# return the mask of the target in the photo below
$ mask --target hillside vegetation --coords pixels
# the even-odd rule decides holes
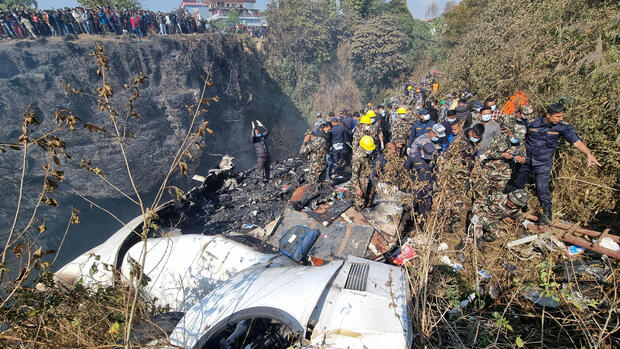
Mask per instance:
[[[266,15],[270,33],[266,40],[267,68],[274,79],[280,83],[283,90],[291,96],[306,117],[313,116],[318,111],[328,112],[345,108],[360,108],[362,103],[384,97],[385,91],[393,86],[395,81],[411,72],[419,62],[436,51],[436,44],[431,38],[430,25],[412,17],[404,0],[383,1],[379,0],[354,0],[340,1],[338,6],[335,0],[306,1],[302,0],[281,0],[270,3]]]
[[[495,94],[503,104],[517,89],[526,92],[537,116],[543,113],[545,106],[561,100],[568,108],[566,119],[574,125],[581,138],[590,146],[600,159],[603,166],[597,169],[587,169],[585,158],[577,151],[566,144],[559,153],[553,177],[553,200],[557,212],[561,212],[566,219],[585,222],[590,221],[599,212],[613,209],[618,198],[620,173],[620,74],[620,15],[617,1],[562,0],[534,1],[465,0],[444,15],[444,40],[446,59],[441,64],[443,93],[468,90],[481,99]]]

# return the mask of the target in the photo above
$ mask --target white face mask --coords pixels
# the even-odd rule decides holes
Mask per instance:
[[[366,155],[371,155],[373,152],[374,151],[365,151]]]
[[[456,121],[456,117],[455,119],[447,119],[447,121],[451,124],[455,122]]]
[[[422,118],[425,122],[426,121],[430,120],[430,115],[428,114],[426,114],[422,116]]]
[[[490,114],[485,114],[481,115],[481,118],[482,122],[487,122],[491,120],[492,115]]]
[[[496,105],[492,105],[491,108],[492,111],[495,111],[496,109]]]
[[[365,126],[365,130],[369,130],[370,128],[370,126]]]

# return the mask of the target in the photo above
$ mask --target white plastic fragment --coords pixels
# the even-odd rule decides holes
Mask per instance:
[[[507,247],[510,248],[527,243],[534,241],[538,238],[538,235],[530,235],[530,236],[509,242],[507,243]]]

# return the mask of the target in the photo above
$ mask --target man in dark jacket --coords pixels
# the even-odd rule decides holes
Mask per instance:
[[[331,132],[332,138],[331,148],[332,159],[334,163],[335,169],[337,171],[345,166],[346,161],[349,157],[349,151],[350,149],[346,143],[347,142],[346,135],[346,131],[344,127],[339,123],[337,118],[331,118],[332,128]]]
[[[257,163],[255,166],[258,170],[263,178],[263,182],[268,182],[270,173],[270,158],[268,150],[266,145],[265,140],[269,133],[267,129],[263,125],[260,121],[256,120],[256,125],[254,121],[252,123],[252,130],[251,141],[254,145],[257,157]]]

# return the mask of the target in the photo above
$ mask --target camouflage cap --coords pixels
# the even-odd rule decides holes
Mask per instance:
[[[526,132],[526,128],[524,125],[515,123],[512,128],[513,137],[521,140],[524,139],[525,134]]]
[[[521,113],[525,115],[531,115],[533,112],[533,108],[529,105],[525,105],[520,108]]]
[[[527,205],[528,201],[529,201],[530,195],[526,190],[522,189],[517,189],[513,191],[511,191],[508,195],[508,199],[513,203],[518,206],[523,206]]]

